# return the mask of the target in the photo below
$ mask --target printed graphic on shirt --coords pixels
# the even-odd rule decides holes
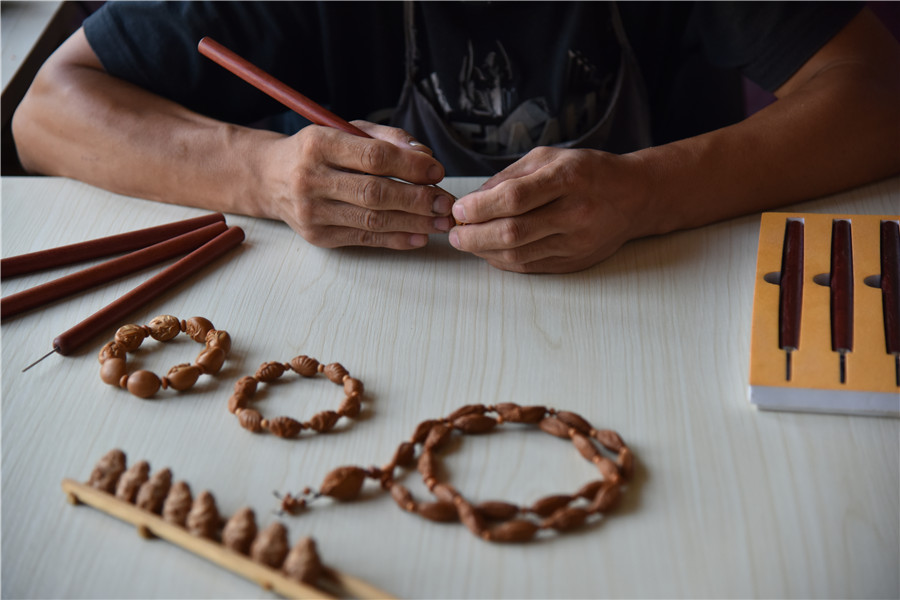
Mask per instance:
[[[549,92],[554,98],[541,95],[526,97],[517,82],[534,82],[539,74],[525,72],[525,65],[516,64],[499,38],[480,46],[468,39],[462,56],[457,59],[458,70],[441,74],[434,70],[419,73],[418,87],[442,116],[445,122],[469,148],[483,154],[495,156],[524,153],[536,146],[557,144],[579,138],[595,126],[604,114],[611,100],[618,71],[620,47],[607,45],[603,68],[599,67],[581,51],[574,49],[564,51],[564,66],[541,64],[540,68],[559,68],[565,74]],[[441,62],[448,67],[455,62],[446,58]]]

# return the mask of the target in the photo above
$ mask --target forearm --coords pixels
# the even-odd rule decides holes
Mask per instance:
[[[270,216],[268,204],[263,201],[263,161],[260,155],[267,142],[281,137],[274,133],[239,127],[204,117],[96,69],[78,65],[55,66],[51,64],[36,79],[14,117],[13,129],[22,165],[31,172],[71,177],[123,194],[160,201],[257,216]]]
[[[895,51],[884,51],[878,68],[872,68],[872,62],[842,61],[802,74],[779,91],[779,100],[740,123],[707,134],[638,152],[634,155],[648,175],[645,189],[650,215],[659,215],[650,232],[658,233],[695,226],[822,196],[900,172],[900,64]],[[887,61],[894,68],[884,68]]]

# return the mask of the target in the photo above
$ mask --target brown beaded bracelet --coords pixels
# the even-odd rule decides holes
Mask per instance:
[[[100,377],[106,383],[124,388],[136,396],[147,399],[154,396],[160,388],[166,389],[170,387],[178,391],[184,391],[191,388],[202,374],[215,374],[220,370],[231,348],[231,338],[226,331],[216,329],[208,319],[197,317],[179,321],[176,317],[169,315],[159,315],[145,325],[128,324],[121,327],[116,332],[114,341],[107,343],[99,352],[98,359],[101,364]],[[198,355],[193,364],[184,363],[173,366],[163,378],[148,370],[139,370],[128,375],[126,365],[127,353],[136,351],[147,336],[165,343],[183,331],[195,341],[206,345],[204,350]]]
[[[234,392],[228,402],[228,410],[237,416],[241,426],[255,433],[267,431],[284,438],[295,438],[305,429],[321,433],[331,431],[341,417],[354,418],[360,413],[363,385],[361,381],[350,376],[346,369],[339,363],[323,365],[315,359],[305,355],[299,355],[287,363],[271,362],[263,363],[254,375],[242,377],[235,385]],[[311,378],[322,372],[330,381],[343,386],[345,396],[337,411],[321,411],[304,423],[285,415],[266,420],[257,409],[248,408],[249,403],[253,400],[260,382],[269,383],[279,378],[290,369],[305,378]]]
[[[310,500],[326,495],[342,502],[358,497],[366,478],[378,480],[383,489],[388,490],[401,508],[433,521],[444,522],[460,521],[478,537],[491,542],[525,542],[534,538],[540,530],[570,531],[595,520],[614,507],[634,468],[634,455],[614,430],[596,430],[581,415],[567,411],[559,411],[542,406],[520,406],[510,402],[495,405],[467,404],[442,419],[427,420],[419,424],[410,439],[400,444],[390,462],[381,467],[342,466],[328,473],[317,492],[305,487],[301,495],[279,495],[282,511],[295,513],[305,508]],[[527,507],[506,502],[492,501],[473,504],[452,486],[437,480],[438,462],[436,451],[445,445],[454,431],[463,434],[484,433],[505,422],[537,425],[542,431],[561,438],[570,439],[581,454],[599,469],[601,478],[584,485],[574,493],[545,496]],[[415,464],[424,482],[435,498],[434,502],[418,502],[406,487],[396,482],[393,471],[398,467],[411,469]],[[486,413],[497,413],[494,418]]]

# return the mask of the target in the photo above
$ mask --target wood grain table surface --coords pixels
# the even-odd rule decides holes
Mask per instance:
[[[522,275],[498,271],[434,235],[424,250],[404,253],[365,249],[324,250],[311,246],[282,223],[227,215],[248,236],[243,245],[133,314],[126,322],[145,323],[156,315],[203,316],[230,333],[235,344],[222,372],[184,394],[163,390],[149,401],[101,383],[96,351],[115,334],[113,326],[72,356],[51,356],[24,374],[22,368],[49,350],[54,337],[158,271],[156,267],[9,319],[2,324],[2,594],[3,598],[268,598],[272,594],[165,541],[140,539],[133,527],[88,507],[69,505],[59,485],[63,478],[86,480],[96,460],[113,447],[189,482],[195,493],[208,488],[225,516],[252,506],[262,527],[279,518],[295,539],[312,534],[326,563],[402,598],[846,598],[897,598],[900,592],[900,420],[886,418],[759,412],[747,400],[750,333],[759,215],[630,243],[608,260],[583,272],[565,275]],[[399,510],[389,495],[367,487],[363,499],[347,503],[317,502],[302,516],[278,516],[273,490],[299,492],[339,465],[382,465],[421,420],[444,416],[465,403],[543,404],[580,413],[597,427],[616,429],[635,452],[637,468],[617,510],[586,529],[521,545],[494,545],[476,538],[460,524],[436,524]],[[289,440],[246,432],[225,407],[234,382],[268,360],[286,361],[299,354],[341,363],[367,386],[367,401],[361,418],[329,434]],[[204,211],[123,197],[62,178],[2,178],[2,257],[198,216]],[[504,426],[489,435],[463,437],[446,452],[443,476],[473,500],[501,499],[525,505],[550,493],[570,493],[598,475],[570,444],[532,429]],[[317,411],[336,408],[343,394],[332,383],[294,378],[267,390],[258,406],[266,414],[308,418]],[[894,178],[834,196],[784,208],[796,212],[896,214],[900,205],[900,179]],[[148,339],[132,363],[159,372],[194,358],[200,346],[182,335],[166,347]],[[72,266],[3,281],[3,296],[83,268]],[[459,178],[441,185],[459,195],[477,187],[479,179]]]

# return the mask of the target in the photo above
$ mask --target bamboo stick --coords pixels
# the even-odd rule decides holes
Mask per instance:
[[[136,526],[139,534],[144,538],[158,537],[166,540],[260,585],[263,589],[274,592],[286,598],[309,599],[334,599],[331,594],[289,578],[279,571],[256,562],[248,557],[233,551],[214,541],[192,535],[186,530],[163,520],[160,516],[141,509],[110,494],[71,479],[63,479],[62,486],[70,503],[75,504],[83,503]],[[393,597],[365,582],[330,569],[340,588],[351,596],[363,599]]]

